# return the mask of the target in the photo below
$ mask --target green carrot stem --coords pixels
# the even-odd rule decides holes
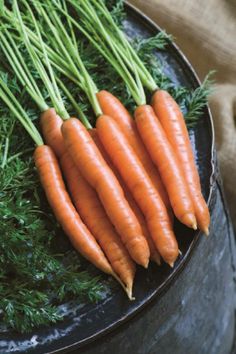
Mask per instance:
[[[5,169],[4,168],[9,160],[8,155],[9,149],[10,137],[12,134],[13,130],[15,126],[15,121],[14,121],[7,133],[7,135],[5,141],[4,151],[1,165],[1,169]]]
[[[68,119],[69,115],[65,108],[64,104],[62,100],[58,89],[56,83],[52,69],[49,61],[47,55],[38,26],[33,13],[30,8],[27,2],[25,0],[24,2],[30,14],[31,19],[35,27],[40,45],[43,53],[50,76],[50,79],[38,55],[31,44],[26,30],[22,18],[18,5],[17,0],[14,0],[14,8],[17,18],[18,18],[22,36],[26,47],[31,58],[33,63],[46,87],[54,107],[59,115],[64,119]]]
[[[16,117],[20,122],[34,141],[38,146],[43,145],[43,141],[41,136],[36,128],[28,116],[26,112],[12,93],[2,78],[0,76],[0,97],[10,110]]]
[[[104,40],[104,42],[107,42],[109,46],[109,51],[107,46],[101,45],[102,40],[97,35],[95,39],[99,41],[99,46],[96,45],[96,47],[104,56],[104,52],[106,52],[106,58],[114,67],[125,82],[138,106],[146,103],[145,94],[136,68],[132,63],[132,68],[134,73],[134,77],[128,69],[127,65],[123,59],[119,50],[117,50],[117,47],[112,40],[112,38],[107,31],[100,20],[95,10],[91,5],[89,1],[84,0],[79,3],[72,0],[69,0],[72,5],[82,13],[83,17],[83,22],[88,26],[90,26],[91,31],[96,35],[97,30],[101,36]],[[131,53],[127,53],[128,59],[132,62],[132,58],[130,54]],[[83,33],[88,35],[88,33],[83,27]],[[82,27],[77,24],[77,28]],[[102,51],[99,47],[103,46]]]
[[[124,49],[126,50],[126,54],[129,51],[133,58],[133,64],[128,58],[128,56],[123,55],[123,58],[132,71],[132,65],[134,65],[138,71],[141,79],[142,79],[143,85],[153,92],[158,88],[158,87],[154,79],[147,69],[146,67],[133,48],[125,35],[120,29],[115,22],[113,18],[108,10],[105,5],[103,1],[99,0],[92,0],[93,6],[99,10],[103,15],[106,19],[111,27],[111,29],[109,32],[111,36],[115,39],[114,32],[117,34],[118,39],[117,43],[119,43],[120,50],[124,53]]]
[[[37,10],[40,16],[44,18],[46,22],[53,34],[58,44],[57,50],[60,54],[57,53],[53,50],[48,45],[44,44],[46,50],[51,64],[60,72],[71,80],[76,84],[86,93],[89,100],[97,116],[101,115],[102,113],[100,106],[96,97],[97,89],[95,85],[88,74],[87,78],[87,82],[89,80],[89,85],[85,82],[85,78],[80,73],[70,55],[68,55],[68,52],[60,37],[59,37],[57,29],[53,25],[49,17],[42,7],[38,4]],[[30,39],[36,53],[41,56],[42,54],[42,50],[37,36],[31,29],[24,25],[27,34]],[[8,10],[6,10],[6,19],[10,22],[12,18],[12,13]],[[19,21],[20,20],[16,19],[18,27],[19,27]],[[78,60],[80,59],[78,51],[77,52]],[[82,61],[80,60],[79,65],[83,65]],[[88,85],[91,88],[89,93]],[[84,72],[85,76],[86,74],[85,70]],[[45,63],[45,59],[43,58],[43,59]],[[35,2],[35,6],[37,5]]]
[[[111,15],[102,2],[90,1],[85,0],[77,2],[73,0],[69,0],[72,5],[80,12],[83,25],[84,23],[83,30],[87,33],[83,33],[88,37],[88,32],[85,28],[89,29],[90,35],[99,39],[99,46],[95,47],[104,55],[101,50],[101,42],[103,42],[103,52],[106,51],[107,55],[111,51],[118,52],[124,67],[127,67],[133,74],[135,78],[136,84],[139,90],[143,90],[142,85],[146,87],[151,91],[155,91],[158,87],[153,78],[131,45],[122,31],[118,28]],[[96,14],[97,19],[95,22],[95,17],[91,17],[91,13]],[[137,103],[138,103],[133,91],[131,91],[133,97]],[[128,82],[126,81],[124,75],[122,77],[128,87]],[[117,70],[111,60],[109,60],[111,64]],[[98,14],[100,11],[103,15],[103,17]],[[105,24],[104,18],[106,22]]]
[[[21,54],[18,48],[10,34],[7,30],[4,30],[5,35],[0,31],[0,38],[1,40],[0,45],[12,69],[22,84],[26,89],[29,94],[39,107],[41,112],[45,111],[49,108],[44,99],[35,81],[23,59]]]
[[[86,86],[84,78],[79,71],[77,67],[71,57],[71,56],[63,42],[63,41],[59,35],[58,29],[54,26],[51,20],[46,12],[39,3],[35,2],[35,7],[41,17],[43,17],[45,21],[49,27],[54,37],[53,39],[54,51],[48,46],[44,45],[46,49],[52,65],[56,68],[63,74],[77,84],[84,91]],[[37,40],[35,41],[33,33],[31,31],[32,40],[34,43],[34,45],[38,47]],[[47,38],[50,40],[49,34],[47,32]],[[58,53],[54,52],[57,51]]]
[[[77,72],[75,67],[75,72],[74,73],[72,67],[70,67],[68,60],[66,61],[64,56],[61,56],[57,53],[48,45],[44,43],[44,45],[46,49],[50,59],[53,63],[57,64],[57,68],[62,67],[66,70],[67,70],[67,74],[68,76],[68,72],[72,72],[74,76]],[[20,32],[19,20],[14,15],[10,10],[5,7],[4,6],[3,18],[10,24]],[[41,55],[42,51],[41,46],[39,42],[38,37],[25,23],[24,25],[25,29],[30,40],[33,45],[37,53]]]
[[[2,161],[1,165],[1,169],[3,169],[5,167],[7,160],[8,153],[9,149],[9,137],[7,136],[5,140],[5,144],[4,149]]]
[[[70,31],[73,44],[76,49],[78,49],[77,44],[76,38],[73,26],[69,17],[67,17],[67,21],[69,26]],[[67,5],[65,0],[62,0],[62,6],[63,4],[62,8],[66,11],[64,12],[68,13],[68,10]]]
[[[44,43],[44,48],[48,52],[50,59],[50,63],[59,71],[64,75],[74,82],[74,83],[83,88],[84,83],[81,83],[73,74],[68,68],[67,62],[63,61],[60,56],[48,46]],[[25,26],[26,31],[28,36],[35,46],[34,49],[41,57],[43,53],[45,62],[45,53],[46,52],[42,53],[42,46],[36,34],[29,29],[29,28]],[[76,102],[71,95],[70,96],[67,89],[67,96],[71,99],[73,105],[79,114],[86,127],[89,129],[92,128],[90,124]],[[15,72],[19,77],[19,73],[22,69],[22,67],[18,65],[18,59],[22,59],[21,55],[13,39],[11,37],[12,43],[14,46],[14,50],[18,53],[18,57],[15,61],[16,66],[14,66]],[[31,81],[35,86],[36,84],[26,65],[24,68],[26,72],[23,72],[24,76],[24,80],[20,77],[22,83],[24,86],[30,76],[31,76]],[[32,93],[32,86],[30,93],[32,98],[36,101],[35,97]],[[11,19],[13,14],[8,12],[8,15],[11,15]],[[46,105],[43,110],[46,110]],[[81,76],[80,79],[84,79]],[[65,69],[62,68],[65,67]]]
[[[45,44],[44,43],[45,46],[51,62],[57,63],[58,67],[62,67],[69,71],[73,71],[68,62],[61,56],[52,49],[49,45]],[[6,21],[20,32],[19,20],[14,15],[10,10],[5,7],[4,8],[3,17]],[[37,53],[41,55],[42,53],[41,47],[37,36],[25,23],[24,25],[25,29],[29,38],[35,49]],[[12,36],[14,36],[13,33]]]
[[[55,10],[56,9],[51,8],[51,16],[54,20],[54,24],[57,30],[57,34],[61,33],[60,44],[61,45],[67,46],[67,50],[68,50],[71,56],[71,61],[73,57],[74,64],[76,64],[79,69],[81,75],[85,84],[83,85],[83,89],[87,96],[89,101],[92,106],[96,116],[100,116],[102,113],[99,103],[97,99],[96,94],[98,90],[96,86],[85,67],[81,58],[78,51],[77,46],[75,48],[73,41],[64,26]],[[57,2],[56,6],[66,13],[67,13]],[[47,2],[49,7],[52,3]],[[64,44],[62,44],[63,42],[64,40]],[[48,22],[49,24],[49,17]]]
[[[57,78],[58,83],[61,87],[62,89],[65,93],[68,98],[71,102],[73,106],[79,115],[79,118],[87,129],[92,129],[92,126],[86,117],[82,110],[73,97],[69,91],[61,80]]]
[[[26,4],[28,10],[33,21],[39,40],[43,53],[47,69],[48,69],[54,93],[54,100],[57,100],[57,106],[53,106],[58,108],[57,109],[58,113],[62,118],[67,119],[69,119],[69,115],[65,108],[60,92],[58,88],[53,70],[46,51],[45,47],[37,22],[31,9],[26,1],[24,0]]]
[[[114,39],[114,44],[118,51],[119,51],[122,58],[126,63],[130,69],[130,70],[134,70],[139,73],[138,74],[142,83],[146,88],[152,92],[156,91],[158,88],[158,86],[153,78],[146,68],[144,64],[140,59],[128,40],[127,41],[127,42],[124,47],[113,35],[112,35]],[[111,36],[112,31],[109,31],[109,32]],[[131,55],[131,59],[129,59],[130,57]]]

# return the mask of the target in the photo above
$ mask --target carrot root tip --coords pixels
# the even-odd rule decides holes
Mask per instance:
[[[209,236],[209,231],[208,227],[205,227],[203,230],[204,234],[207,236]]]
[[[130,301],[134,301],[135,299],[135,297],[133,297],[132,292],[132,287],[126,287],[126,292]]]
[[[125,286],[125,285],[117,275],[116,273],[112,272],[112,275],[118,282],[122,287],[126,293],[130,301],[131,300],[135,300],[135,299],[132,295],[132,284],[128,286]]]
[[[174,268],[174,262],[170,262],[168,263],[171,268]]]
[[[192,213],[186,213],[183,217],[182,215],[182,220],[181,218],[182,223],[191,228],[195,230],[197,230],[197,223],[195,215]]]

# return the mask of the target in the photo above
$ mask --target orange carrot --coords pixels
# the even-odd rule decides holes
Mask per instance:
[[[173,148],[181,166],[188,186],[193,203],[198,225],[199,228],[208,235],[209,234],[210,214],[206,203],[202,195],[200,181],[197,169],[195,163],[191,145],[187,129],[185,123],[183,115],[178,105],[168,92],[159,89],[153,96],[152,105],[157,116]]]
[[[170,144],[162,127],[158,120],[157,120],[154,112],[151,106],[147,105],[143,105],[138,107],[135,112],[135,118],[139,132],[146,147],[154,163],[158,165],[161,176],[167,190],[173,210],[177,218],[184,224],[195,229],[197,228],[192,202],[185,180],[174,151]]]
[[[114,273],[100,247],[85,225],[84,225],[74,207],[66,190],[61,173],[57,159],[52,149],[46,145],[40,145],[35,149],[34,156],[35,163],[40,177],[41,183],[43,187],[50,205],[53,211],[55,216],[75,248],[78,251],[93,264],[104,272],[110,274]]]
[[[62,132],[66,146],[76,165],[84,177],[97,192],[102,203],[112,223],[115,227],[132,258],[139,264],[146,268],[148,265],[150,254],[147,242],[142,233],[142,231],[138,221],[125,198],[123,191],[113,172],[107,165],[98,149],[86,129],[78,119],[72,118],[63,123]]]
[[[147,224],[143,215],[141,211],[136,202],[132,196],[130,192],[125,185],[123,181],[121,183],[121,177],[118,179],[124,191],[125,197],[128,202],[129,205],[133,211],[138,221],[141,226],[143,234],[145,237],[147,241],[150,251],[150,258],[151,260],[159,265],[161,265],[161,258],[159,253],[152,238],[148,229]]]
[[[63,120],[57,114],[54,108],[50,108],[41,114],[40,119],[40,124],[44,139],[47,145],[51,147],[54,153],[56,154],[57,158],[60,158],[65,152],[65,147],[63,137],[61,131],[61,127],[63,123]]]
[[[99,139],[96,129],[90,129],[89,132],[95,143],[102,155],[104,159],[108,165],[112,170],[117,178],[124,192],[125,197],[139,222],[140,225],[142,229],[142,232],[146,239],[147,240],[150,251],[150,259],[160,265],[161,261],[159,252],[157,250],[148,230],[145,219],[142,213],[130,192],[127,188],[121,176],[118,171],[113,164],[105,150],[100,140]]]
[[[73,202],[83,221],[99,243],[111,265],[114,270],[118,275],[125,285],[129,298],[132,299],[132,290],[135,271],[135,265],[121,241],[109,219],[95,191],[82,176],[67,151],[61,159],[61,164]]]
[[[135,272],[135,265],[131,259],[127,251],[123,245],[113,226],[110,222],[100,201],[95,191],[82,176],[76,167],[72,159],[66,150],[61,130],[61,128],[63,121],[56,113],[54,109],[50,109],[41,115],[41,126],[45,139],[57,155],[60,161],[61,167],[69,189],[71,197],[78,212],[83,221],[100,245],[111,265],[113,269],[120,278],[125,286],[125,289],[130,299],[132,299],[132,289]]]
[[[109,116],[102,115],[97,119],[96,126],[99,137],[106,151],[109,155],[113,162],[143,213],[145,217],[150,233],[158,250],[165,261],[171,265],[172,265],[178,256],[178,245],[165,207],[161,198],[152,183],[143,166],[116,122]]]
[[[97,97],[102,110],[104,114],[112,117],[117,123],[124,134],[137,155],[141,161],[147,173],[151,179],[155,187],[158,191],[162,199],[168,210],[171,209],[170,202],[168,196],[157,169],[150,158],[142,141],[138,133],[135,123],[127,109],[124,106],[116,97],[106,90],[102,90],[97,93]]]

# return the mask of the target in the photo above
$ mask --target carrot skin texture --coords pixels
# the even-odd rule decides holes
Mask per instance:
[[[63,123],[63,120],[57,114],[54,108],[49,108],[49,109],[41,114],[40,119],[40,125],[43,135],[45,141],[47,145],[51,147],[55,154],[57,158],[59,158],[64,154],[65,150],[65,148],[63,138],[61,132],[61,127]]]
[[[141,226],[142,232],[146,239],[149,247],[150,253],[150,260],[158,264],[159,266],[161,263],[161,257],[157,249],[148,229],[145,219],[140,209],[129,191],[122,181],[122,187],[124,191],[125,197],[139,222],[140,226]]]
[[[160,255],[152,239],[147,227],[145,219],[141,211],[138,206],[127,187],[126,186],[121,176],[118,171],[113,164],[110,158],[104,148],[98,136],[96,129],[90,129],[89,132],[95,143],[102,155],[104,159],[108,165],[112,170],[117,178],[124,192],[125,197],[139,222],[140,225],[142,229],[142,232],[146,239],[149,247],[150,253],[150,259],[160,265],[161,261]]]
[[[167,209],[171,209],[171,207],[169,199],[163,183],[156,167],[153,163],[147,152],[145,147],[139,135],[135,122],[132,118],[130,114],[123,104],[113,95],[109,92],[105,90],[101,90],[101,91],[97,93],[97,97],[102,110],[104,114],[109,116],[113,118],[119,126],[123,133],[124,133],[130,144],[139,158],[149,176],[167,208]]]
[[[207,234],[210,222],[210,214],[206,203],[202,195],[200,181],[197,169],[195,163],[194,157],[187,129],[183,115],[178,105],[168,92],[163,90],[157,90],[153,96],[152,101],[152,105],[157,117],[166,133],[168,140],[169,140],[182,167],[186,182],[188,186],[193,203],[197,220],[198,227]]]
[[[130,299],[132,299],[132,290],[136,267],[134,263],[131,259],[127,251],[122,243],[113,226],[110,222],[101,203],[94,190],[82,176],[76,167],[72,159],[66,150],[61,130],[63,121],[56,113],[54,109],[50,109],[41,115],[41,128],[45,139],[54,151],[59,159],[61,167],[75,207],[83,221],[100,245],[111,265],[113,269],[120,278],[125,286],[125,289]]]
[[[132,258],[139,264],[146,268],[148,265],[150,253],[146,240],[142,234],[142,231],[138,221],[125,198],[123,191],[113,172],[107,165],[88,132],[79,120],[72,118],[63,123],[62,132],[67,149],[81,173],[91,186],[96,190],[109,218],[115,227]]]
[[[144,105],[137,108],[135,112],[135,118],[139,132],[146,147],[154,163],[158,165],[161,176],[167,190],[174,213],[179,220],[188,227],[196,228],[196,221],[194,213],[194,210],[190,194],[188,189],[181,169],[174,151],[169,142],[164,131],[155,114],[151,106],[147,105]]]
[[[62,157],[60,161],[63,172],[74,204],[82,219],[101,246],[113,269],[123,282],[132,295],[132,289],[135,272],[136,267],[122,243],[113,226],[109,220],[101,203],[95,191],[83,177],[75,165],[67,151]]]
[[[118,125],[111,117],[103,115],[97,119],[96,126],[99,137],[106,151],[121,175],[125,183],[144,215],[151,235],[156,246],[160,254],[167,263],[172,264],[178,256],[178,246],[167,212],[166,208],[161,198],[152,183],[143,166],[133,150],[124,134],[122,132]],[[128,168],[124,168],[124,166],[128,166]]]
[[[66,190],[60,169],[59,164],[53,151],[48,145],[41,145],[35,149],[34,156],[35,164],[39,174],[41,183],[43,187],[50,205],[53,211],[55,216],[63,229],[69,238],[74,247],[87,259],[97,267],[106,273],[111,274],[113,273],[112,269],[100,247],[85,225],[83,223],[75,209]]]

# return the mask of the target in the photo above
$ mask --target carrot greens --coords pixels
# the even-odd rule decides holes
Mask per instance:
[[[65,246],[66,251],[55,247],[59,239],[65,243],[61,235],[61,231],[42,196],[42,192],[30,153],[32,144],[22,130],[13,117],[9,117],[9,113],[1,103],[1,119],[0,123],[1,137],[0,141],[3,148],[0,152],[0,162],[3,158],[5,149],[3,131],[10,131],[8,156],[4,166],[0,171],[0,217],[1,221],[0,228],[1,235],[0,252],[0,280],[0,307],[1,311],[0,318],[1,326],[7,326],[22,332],[29,331],[36,326],[48,324],[62,319],[58,305],[73,297],[79,297],[80,301],[87,301],[88,295],[91,300],[100,298],[101,284],[93,269],[85,272],[82,260],[67,242]],[[29,98],[24,96],[24,103]],[[23,154],[19,155],[20,150]]]

